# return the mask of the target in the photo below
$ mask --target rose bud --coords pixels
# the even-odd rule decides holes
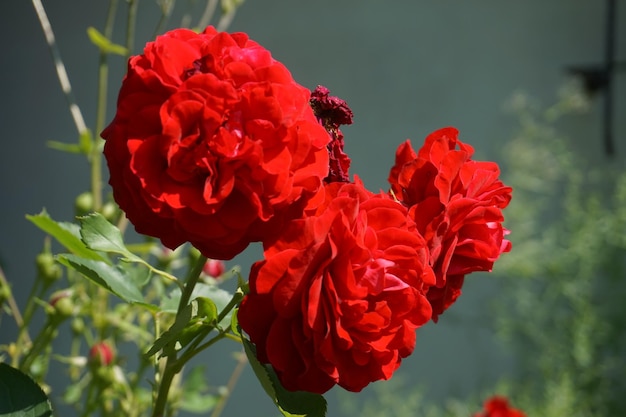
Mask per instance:
[[[74,311],[74,304],[71,298],[72,295],[72,291],[67,289],[54,292],[51,296],[49,300],[49,304],[52,308],[51,314],[57,315],[59,317],[68,317],[72,315]]]
[[[214,278],[219,278],[223,274],[225,270],[225,263],[219,260],[209,259],[205,264],[203,268],[203,272],[207,275]]]
[[[95,366],[106,366],[110,365],[114,361],[115,357],[113,350],[108,343],[104,342],[98,342],[91,347],[89,351],[88,359],[90,365]]]

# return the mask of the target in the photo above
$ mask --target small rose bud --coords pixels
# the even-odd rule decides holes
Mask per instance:
[[[78,216],[82,216],[87,214],[93,211],[93,202],[94,204],[93,196],[91,192],[84,192],[76,197],[75,202],[75,214]]]
[[[115,357],[114,353],[112,349],[108,343],[104,342],[98,342],[91,347],[89,351],[88,359],[90,365],[95,367],[108,366],[114,361]]]
[[[39,277],[46,282],[50,283],[56,281],[62,277],[62,269],[56,262],[53,255],[49,252],[45,251],[37,255],[35,261]]]
[[[79,317],[76,317],[76,318],[72,320],[71,327],[73,333],[77,335],[81,334],[84,332],[85,326],[83,319]]]
[[[61,290],[53,293],[49,300],[49,305],[53,308],[52,313],[60,317],[68,317],[72,315],[74,311],[74,304],[71,298],[72,294],[72,290]]]
[[[117,205],[114,203],[109,201],[104,204],[101,209],[101,214],[110,222],[115,222],[117,219],[119,212]]]
[[[205,264],[203,268],[203,272],[207,275],[214,278],[218,278],[223,274],[225,270],[225,263],[219,260],[209,259]]]

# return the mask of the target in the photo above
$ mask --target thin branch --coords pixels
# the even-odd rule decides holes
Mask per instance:
[[[41,0],[31,0],[37,14],[38,18],[54,61],[55,67],[60,84],[69,106],[70,112],[79,135],[86,134],[88,130],[81,112],[73,95],[71,85],[57,45],[53,31]]]

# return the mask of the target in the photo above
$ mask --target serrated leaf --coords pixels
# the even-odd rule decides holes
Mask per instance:
[[[143,262],[143,260],[135,255],[127,249],[124,243],[122,235],[119,229],[109,222],[99,213],[92,213],[78,218],[81,225],[80,234],[85,245],[93,250],[111,253],[115,253],[123,256],[130,261],[138,262]]]
[[[175,347],[175,343],[180,336],[183,330],[190,322],[193,316],[193,310],[192,305],[187,305],[176,317],[175,321],[169,329],[164,332],[160,336],[146,353],[146,357],[150,357],[163,349],[164,351],[164,356],[168,356]]]
[[[144,303],[144,298],[140,290],[138,285],[129,273],[125,269],[118,266],[110,265],[104,262],[86,259],[69,254],[57,255],[57,259],[63,264],[74,269],[98,285],[104,288],[126,301],[131,303],[138,302]]]
[[[88,248],[80,238],[77,232],[77,226],[71,223],[57,222],[52,219],[44,209],[40,214],[34,215],[26,215],[26,218],[43,231],[56,239],[57,241],[71,252],[83,258],[102,261],[107,261],[104,257]]]
[[[192,293],[191,300],[203,297],[212,300],[216,307],[218,312],[221,312],[228,304],[232,298],[233,294],[214,285],[198,283]],[[161,311],[175,313],[177,310],[181,292],[179,288],[175,288],[169,295],[161,305]],[[221,327],[227,327],[230,323],[232,311],[224,317],[220,323]]]
[[[52,416],[52,409],[49,401],[46,395],[43,391],[30,377],[16,369],[4,363],[0,363],[0,417],[47,417]]]
[[[268,395],[274,402],[285,417],[326,417],[327,403],[325,399],[322,395],[301,391],[294,392],[286,390],[282,385],[272,367],[259,362],[256,356],[256,350],[254,345],[248,340],[242,337],[245,353],[257,378]]]
[[[92,43],[98,47],[102,52],[107,53],[116,54],[124,56],[127,54],[127,48],[117,44],[114,44],[95,28],[93,27],[88,27],[87,32],[88,36]]]

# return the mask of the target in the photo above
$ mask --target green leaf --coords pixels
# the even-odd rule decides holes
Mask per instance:
[[[91,249],[109,253],[115,253],[121,255],[130,261],[143,263],[144,260],[135,255],[127,249],[124,243],[122,235],[119,229],[109,222],[99,213],[91,213],[85,216],[78,217],[79,222],[81,223],[80,234],[84,243]]]
[[[52,411],[50,403],[46,395],[43,391],[30,377],[16,369],[4,363],[0,363],[0,417],[45,417],[52,416]]]
[[[175,321],[169,329],[164,332],[160,336],[146,353],[146,357],[150,357],[163,349],[163,356],[168,356],[176,350],[176,344],[182,332],[189,323],[193,317],[193,310],[191,305],[187,305],[181,312],[181,313],[176,316]]]
[[[87,32],[88,36],[93,44],[97,46],[102,52],[107,53],[116,54],[124,56],[127,54],[127,48],[117,44],[114,44],[95,28],[93,27],[88,27]]]
[[[90,260],[69,254],[57,255],[59,262],[77,271],[98,285],[104,288],[126,301],[132,303],[137,302],[144,303],[144,298],[139,288],[138,281],[132,272],[127,272],[128,267],[113,266],[101,261]]]
[[[102,261],[107,261],[104,257],[88,248],[81,240],[76,225],[71,223],[57,222],[52,219],[44,209],[40,214],[34,215],[28,215],[25,217],[43,231],[53,237],[66,248],[73,253],[83,258]]]
[[[326,417],[327,403],[325,399],[322,395],[299,391],[294,392],[286,390],[282,385],[272,367],[259,362],[256,356],[256,350],[254,345],[249,340],[242,338],[244,349],[253,370],[265,391],[274,402],[285,417]]]
[[[192,293],[191,299],[205,298],[211,300],[215,305],[218,312],[223,310],[228,304],[232,298],[233,294],[212,284],[198,283]],[[181,292],[179,288],[175,288],[169,295],[169,297],[165,299],[161,306],[161,311],[175,313],[177,310]],[[230,324],[232,313],[232,311],[226,315],[220,323],[223,328]]]

